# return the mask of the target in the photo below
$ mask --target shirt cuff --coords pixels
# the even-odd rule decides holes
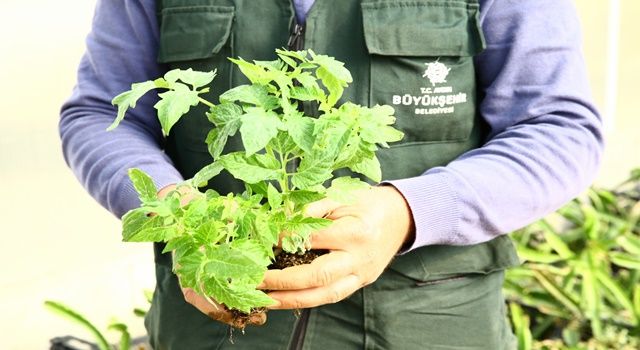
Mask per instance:
[[[415,242],[410,242],[398,254],[403,254],[424,246],[440,244],[455,244],[459,235],[460,210],[458,198],[446,175],[439,173],[435,173],[416,177],[383,182],[383,184],[389,184],[395,187],[404,197],[410,208],[415,227]]]

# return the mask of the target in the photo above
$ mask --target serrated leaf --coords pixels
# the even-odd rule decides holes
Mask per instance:
[[[122,233],[124,242],[160,242],[172,238],[176,233],[175,228],[171,226],[164,226],[162,217],[158,216],[149,217],[146,211],[140,208],[129,211],[122,218],[123,231]]]
[[[249,156],[264,148],[278,133],[278,128],[280,124],[280,120],[275,112],[271,111],[267,111],[261,108],[247,108],[246,114],[242,116],[242,124],[240,128],[243,143],[247,156]]]
[[[326,193],[327,197],[335,201],[347,204],[351,203],[355,200],[354,191],[367,189],[371,187],[369,184],[358,179],[346,176],[347,177],[340,177],[333,180],[330,187],[328,188]]]
[[[291,57],[303,62],[306,62],[308,54],[307,50],[300,50],[296,51],[292,50],[276,49],[275,52],[280,56],[286,56]]]
[[[274,304],[274,301],[263,292],[258,290],[249,288],[245,286],[235,286],[227,281],[215,277],[211,277],[206,279],[205,291],[217,301],[225,305],[229,308],[238,310],[246,313],[250,313],[252,308],[268,306]]]
[[[377,157],[373,156],[372,158],[365,158],[360,162],[349,167],[349,169],[355,172],[363,175],[367,177],[373,181],[377,183],[381,181],[382,176],[381,171],[381,166]]]
[[[287,194],[287,198],[294,203],[296,211],[301,210],[305,205],[325,198],[325,194],[318,192],[306,190],[293,190]]]
[[[187,86],[176,82],[175,89],[159,94],[160,100],[154,106],[158,112],[158,116],[162,129],[164,135],[167,136],[175,123],[184,115],[189,111],[192,106],[196,106],[199,102],[198,92],[190,90]]]
[[[295,78],[302,86],[303,87],[308,89],[313,90],[319,89],[319,84],[318,86],[317,78],[312,75],[311,73],[304,71],[295,76]],[[326,99],[326,96],[324,92],[320,88],[320,92],[322,95],[322,100]]]
[[[203,187],[207,185],[208,181],[219,174],[223,170],[223,166],[219,162],[215,162],[206,166],[200,170],[195,174],[191,180],[192,185],[195,187]]]
[[[309,189],[309,188],[322,183],[331,178],[332,174],[331,164],[331,160],[325,153],[317,151],[308,155],[300,162],[300,165],[296,172],[291,177],[291,183],[298,189]]]
[[[288,56],[280,54],[278,54],[278,57],[284,62],[288,65],[293,68],[295,68],[299,65],[298,64],[295,60]]]
[[[226,170],[230,172],[235,178],[246,182],[252,184],[267,180],[276,180],[279,176],[279,170],[277,166],[277,160],[274,168],[273,160],[266,160],[264,155],[255,154],[247,158],[244,153],[237,152],[221,156],[219,160]]]
[[[259,66],[259,65],[248,62],[241,58],[236,59],[230,58],[228,59],[234,63],[247,78],[253,83],[258,84],[265,85],[270,82],[268,75],[263,67]]]
[[[204,264],[204,253],[198,250],[195,250],[181,256],[176,255],[173,264],[173,266],[178,275],[180,281],[180,285],[185,288],[191,288],[195,290],[199,290],[198,282],[199,276]]]
[[[258,243],[254,240],[248,239],[242,240],[235,240],[231,242],[231,246],[233,250],[238,252],[243,255],[248,259],[252,260],[257,266],[264,266],[266,270],[266,268],[271,262],[269,255],[265,247]],[[266,247],[270,253],[272,251],[271,247]],[[262,278],[260,278],[257,282],[261,282]]]
[[[206,256],[206,261],[204,267],[204,272],[215,277],[234,280],[235,279],[246,278],[255,283],[256,285],[261,282],[268,262],[263,266],[259,263],[264,260],[261,256],[262,251],[259,252],[260,256],[252,257],[253,250],[248,252],[235,249],[231,244],[222,244],[209,252]]]
[[[267,198],[271,209],[276,209],[280,207],[281,207],[283,198],[281,193],[270,183],[268,185],[267,192],[268,196]]]
[[[283,224],[283,228],[287,235],[283,240],[283,244],[282,248],[289,253],[297,253],[304,252],[307,248],[308,241],[312,232],[325,228],[332,224],[332,220],[320,218],[305,217],[301,215],[297,215],[289,218]]]
[[[260,85],[241,85],[224,92],[219,98],[221,102],[240,102],[257,106],[269,110],[276,109],[279,105],[279,99],[269,94],[267,87]]]
[[[190,68],[186,70],[174,69],[166,73],[164,77],[165,80],[170,83],[174,83],[179,80],[187,84],[192,85],[194,90],[200,87],[207,85],[212,82],[216,75],[216,71],[210,71],[206,72],[200,71],[195,71]]]
[[[166,82],[161,78],[151,81],[136,83],[131,85],[131,90],[122,93],[113,98],[112,103],[113,105],[117,105],[118,109],[117,116],[113,123],[107,128],[107,132],[116,128],[123,119],[128,108],[135,108],[137,101],[148,92],[156,88],[167,88]]]
[[[315,128],[314,119],[293,114],[287,118],[285,126],[289,135],[298,147],[307,153],[311,153],[313,145],[315,141],[314,130]]]
[[[243,114],[242,108],[234,103],[226,102],[227,103],[222,103],[213,107],[211,107],[207,114],[208,119],[218,127],[227,126],[229,127],[229,136],[233,136],[237,131],[241,124],[241,118]]]
[[[301,86],[295,86],[290,89],[290,98],[292,98],[301,101],[323,101],[325,96],[324,92],[318,87],[309,88]]]
[[[158,200],[157,193],[157,189],[150,176],[141,170],[136,168],[132,168],[128,170],[128,176],[132,183],[142,202],[145,203],[153,202]]]
[[[344,63],[340,62],[329,56],[323,55],[316,55],[312,52],[310,52],[313,58],[312,62],[319,65],[318,69],[316,71],[316,75],[322,82],[329,92],[326,104],[321,105],[320,109],[326,111],[333,107],[343,94],[344,89],[352,80],[350,72],[344,67]]]
[[[227,142],[228,138],[228,133],[223,131],[222,132],[222,128],[214,128],[209,131],[206,138],[205,142],[207,145],[208,150],[213,159],[216,160],[222,153]]]

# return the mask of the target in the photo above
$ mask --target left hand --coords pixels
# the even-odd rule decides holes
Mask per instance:
[[[280,270],[270,270],[266,272],[264,281],[258,288],[272,291],[268,294],[279,303],[269,308],[274,309],[293,309],[308,308],[341,301],[359,289],[374,282],[382,273],[396,254],[405,243],[413,240],[414,233],[413,222],[410,210],[403,196],[392,186],[379,186],[356,192],[357,199],[354,204],[346,205],[326,199],[310,204],[306,214],[313,217],[324,217],[334,221],[330,227],[311,234],[311,249],[326,249],[330,252],[317,258],[310,264],[295,266]]]

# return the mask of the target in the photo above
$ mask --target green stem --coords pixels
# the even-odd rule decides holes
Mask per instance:
[[[199,101],[200,102],[206,105],[211,108],[213,108],[215,105],[212,103],[200,97],[198,97]]]

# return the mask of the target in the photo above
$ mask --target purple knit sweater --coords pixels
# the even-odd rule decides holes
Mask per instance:
[[[530,0],[510,1],[480,0],[481,20],[487,44],[487,49],[475,58],[481,94],[480,113],[490,127],[490,134],[484,147],[467,152],[446,166],[430,169],[420,176],[391,182],[405,197],[411,208],[416,227],[416,239],[410,249],[433,244],[465,245],[483,242],[526,225],[556,209],[583,190],[594,179],[602,150],[601,120],[592,103],[580,43],[579,23],[571,0]],[[144,97],[114,132],[104,132],[116,114],[110,101],[117,94],[129,88],[132,82],[154,79],[164,73],[155,60],[158,46],[158,28],[155,15],[155,0],[99,0],[85,54],[79,68],[77,86],[61,111],[60,130],[65,158],[76,175],[94,198],[118,217],[140,204],[127,175],[127,168],[137,167],[149,173],[159,188],[183,180],[162,149],[163,141],[153,107],[156,97]],[[313,0],[294,1],[299,20],[303,19]]]

